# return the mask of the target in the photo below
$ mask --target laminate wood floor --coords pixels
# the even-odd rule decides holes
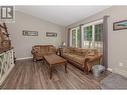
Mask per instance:
[[[3,83],[1,87],[1,89],[98,89],[100,88],[99,83],[100,79],[101,80],[109,74],[107,72],[102,75],[98,78],[94,78],[92,74],[86,75],[85,73],[74,66],[70,64],[68,64],[67,71],[68,69],[68,73],[65,73],[64,65],[59,65],[54,67],[53,70],[53,75],[51,81],[49,77],[49,73],[48,64],[46,63],[44,63],[40,61],[36,62],[34,62],[31,60],[21,60],[23,61],[18,61],[13,69],[9,75]]]

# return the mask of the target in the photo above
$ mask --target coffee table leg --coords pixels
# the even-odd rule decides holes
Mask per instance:
[[[52,65],[50,65],[50,79],[52,79]]]
[[[65,62],[65,71],[67,74],[67,62]]]

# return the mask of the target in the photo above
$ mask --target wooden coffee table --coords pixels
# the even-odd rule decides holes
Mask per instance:
[[[63,58],[55,54],[50,54],[52,55],[45,55],[44,58],[49,65],[50,73],[50,80],[52,77],[52,68],[54,65],[61,64],[65,64],[65,71],[67,74],[67,61]]]

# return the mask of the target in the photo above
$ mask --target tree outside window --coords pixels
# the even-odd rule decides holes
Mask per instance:
[[[84,45],[86,48],[90,48],[91,47],[92,39],[92,26],[87,26],[89,27],[85,27],[84,30]]]
[[[98,24],[96,25],[95,26],[95,37],[94,48],[97,48],[101,53],[103,49],[102,35],[103,29],[103,24]]]
[[[76,45],[76,30],[74,30],[76,29],[72,30],[72,47],[75,47]]]
[[[83,27],[83,31],[84,35],[83,34],[84,40],[83,38],[84,41],[83,42],[84,48],[95,48],[99,50],[101,53],[103,48],[102,36],[103,28],[103,24],[101,23],[98,24],[96,23],[93,24],[88,25],[90,26]]]
[[[73,47],[80,47],[80,42],[81,38],[80,37],[80,33],[82,32],[83,36],[83,40],[82,38],[83,43],[83,47],[86,48],[95,48],[99,50],[101,52],[102,52],[103,46],[102,38],[103,26],[102,21],[96,21],[98,22],[93,22],[86,25],[82,26],[82,31],[80,32],[80,28],[78,27],[71,29],[71,42],[72,40],[71,45]]]

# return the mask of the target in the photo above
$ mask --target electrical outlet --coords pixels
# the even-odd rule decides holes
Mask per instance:
[[[119,66],[123,67],[121,66],[125,65],[121,62],[119,64]]]

